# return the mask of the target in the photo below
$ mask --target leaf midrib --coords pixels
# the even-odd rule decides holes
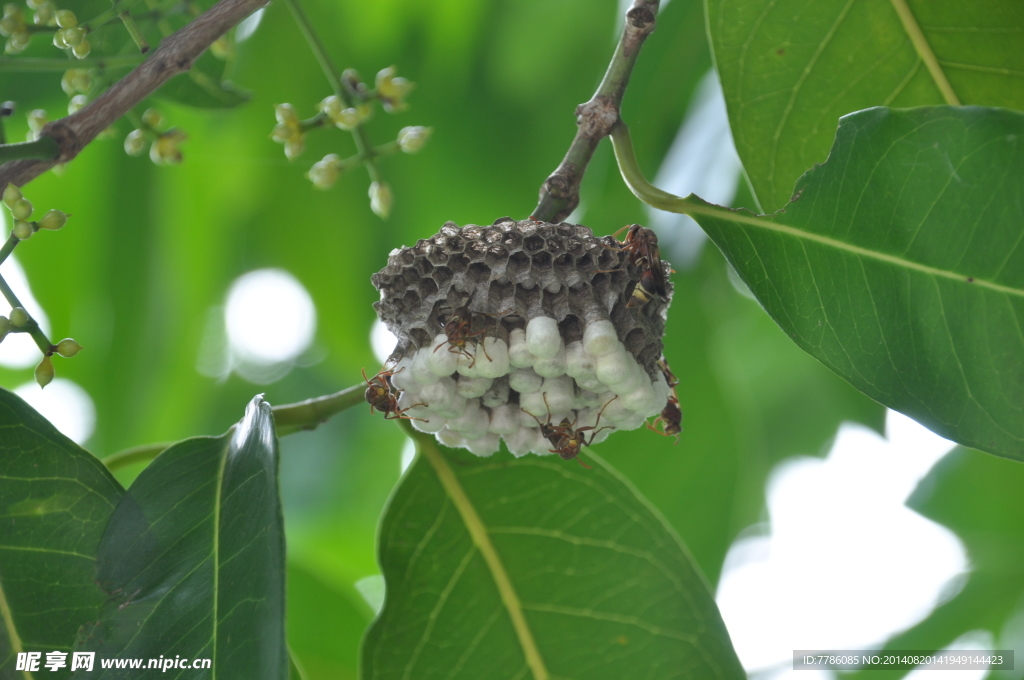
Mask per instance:
[[[680,199],[687,202],[685,214],[700,214],[729,221],[750,225],[789,236],[814,242],[861,256],[930,275],[989,289],[1001,293],[1024,298],[1024,289],[1007,286],[983,279],[925,265],[893,255],[865,248],[824,236],[771,221],[768,217],[755,217],[704,203],[698,203],[685,199]]]
[[[2,580],[0,580],[0,618],[2,618],[12,648],[12,652],[15,656],[23,651],[21,640],[16,629],[7,599],[3,587]],[[33,680],[32,674],[28,671],[22,671],[23,677],[27,680]]]
[[[533,634],[526,621],[522,605],[500,557],[489,538],[486,527],[452,470],[435,444],[424,437],[416,440],[421,452],[430,463],[449,498],[459,513],[475,545],[483,557],[494,580],[503,604],[507,610],[528,665],[536,680],[552,680],[534,639]]]
[[[946,103],[953,106],[960,106],[961,102],[953,89],[928,41],[905,0],[889,0],[898,16],[920,59],[926,66],[932,79]]]

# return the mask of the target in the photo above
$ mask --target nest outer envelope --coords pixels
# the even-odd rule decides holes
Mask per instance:
[[[555,318],[565,345],[582,339],[585,326],[603,318],[612,321],[619,339],[652,379],[660,372],[656,362],[662,356],[665,321],[672,294],[669,263],[662,261],[666,282],[667,298],[656,297],[640,307],[626,308],[642,270],[628,262],[619,242],[610,236],[596,237],[588,226],[501,218],[490,226],[445,224],[435,236],[392,251],[386,267],[372,276],[372,284],[380,291],[381,299],[373,305],[380,318],[399,341],[388,362],[396,362],[423,347],[429,347],[453,310],[466,306],[474,314],[473,331],[486,327],[486,335],[509,342],[509,333],[516,328],[525,329],[528,320],[541,315]]]

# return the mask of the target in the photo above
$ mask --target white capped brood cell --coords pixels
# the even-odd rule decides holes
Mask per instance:
[[[391,251],[387,266],[371,278],[382,298],[373,307],[399,341],[388,362],[393,388],[401,391],[397,404],[416,429],[434,434],[441,443],[487,457],[499,449],[499,437],[514,455],[564,453],[552,432],[566,424],[588,444],[604,440],[613,430],[633,430],[661,413],[670,399],[670,387],[660,366],[667,309],[671,298],[670,266],[659,259],[645,266],[612,236],[597,238],[587,226],[501,219],[490,226],[444,224],[439,233],[412,246]],[[629,303],[646,267],[659,267],[666,290],[643,304]]]

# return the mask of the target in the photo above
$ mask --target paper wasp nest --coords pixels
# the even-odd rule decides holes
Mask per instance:
[[[640,274],[613,236],[595,237],[588,226],[500,219],[491,226],[445,224],[437,235],[391,252],[387,266],[371,278],[382,298],[374,306],[380,318],[399,340],[388,362],[401,409],[424,403],[406,412],[418,430],[434,433],[445,446],[461,446],[483,457],[496,452],[502,437],[513,455],[548,454],[553,445],[541,435],[539,422],[558,424],[565,416],[578,427],[592,426],[603,407],[600,424],[622,430],[635,429],[664,408],[670,391],[657,362],[662,355],[665,321],[672,290],[668,283],[668,299],[655,298],[642,306],[626,308]],[[443,332],[453,317],[470,319],[460,334]],[[600,442],[614,430],[603,429],[592,442]],[[666,281],[670,268],[663,261]]]

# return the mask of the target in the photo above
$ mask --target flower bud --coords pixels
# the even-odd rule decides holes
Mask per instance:
[[[17,202],[23,198],[22,193],[18,187],[12,183],[9,182],[6,186],[3,193],[3,202],[9,209],[13,209],[13,207]]]
[[[22,22],[18,17],[10,15],[5,15],[0,21],[0,35],[7,37],[11,36],[20,29]]]
[[[29,8],[33,10],[37,10],[42,7],[50,4],[47,0],[26,0],[26,4]]]
[[[159,127],[162,122],[162,115],[156,108],[148,108],[142,115],[142,121],[147,125],[154,128]]]
[[[31,237],[34,231],[30,222],[22,220],[17,220],[12,228],[11,233],[20,240],[26,240]]]
[[[340,173],[339,162],[339,156],[336,154],[328,154],[324,158],[313,165],[307,175],[315,187],[319,189],[328,189],[335,183]]]
[[[28,46],[31,40],[31,33],[23,29],[12,33],[5,46],[5,52],[12,54],[16,54],[25,50]]]
[[[125,137],[124,148],[127,154],[131,156],[138,156],[142,154],[145,148],[146,136],[143,130],[137,129],[132,131]]]
[[[69,100],[68,111],[69,115],[74,114],[85,106],[88,102],[88,97],[83,94],[77,94]]]
[[[2,342],[9,332],[12,326],[7,317],[0,315],[0,342]]]
[[[74,47],[81,43],[85,38],[85,31],[81,28],[76,27],[72,28],[67,28],[62,30],[64,42],[70,47]]]
[[[84,59],[91,53],[91,46],[88,40],[83,38],[79,43],[73,46],[72,52],[77,59]]]
[[[77,18],[73,11],[66,9],[60,9],[55,12],[55,16],[58,26],[63,29],[77,27],[78,23]]]
[[[53,380],[54,376],[54,370],[51,357],[45,356],[35,369],[34,376],[37,383],[43,388]]]
[[[33,211],[33,207],[31,202],[27,199],[23,198],[16,202],[11,208],[12,216],[17,220],[27,220],[31,215]]]
[[[354,108],[347,108],[340,111],[338,115],[333,119],[337,127],[344,130],[351,130],[358,126],[363,119],[358,109]]]
[[[4,13],[3,14],[4,18],[10,17],[21,18],[23,15],[22,10],[18,4],[12,2],[5,4],[3,9]]]
[[[300,134],[294,136],[285,142],[285,155],[288,160],[293,160],[301,154],[304,149],[304,136]]]
[[[425,144],[429,138],[432,132],[432,128],[420,126],[405,127],[401,129],[398,135],[398,142],[402,151],[410,154],[418,152]]]
[[[396,71],[395,67],[391,66],[379,72],[376,78],[376,88],[383,102],[385,109],[389,112],[399,111],[405,108],[404,97],[415,85],[404,78],[394,76]]]
[[[320,110],[324,112],[332,121],[337,117],[344,107],[340,98],[336,95],[330,95],[322,100],[319,105]]]
[[[91,86],[91,77],[86,69],[69,69],[63,75],[61,81],[62,88],[68,96],[72,96],[77,93],[87,93]]]
[[[21,327],[25,325],[29,322],[30,318],[25,309],[21,307],[15,307],[11,310],[9,318],[10,324],[14,327]]]
[[[283,104],[275,105],[275,115],[278,122],[282,124],[297,128],[299,121],[295,108],[291,104],[285,103]]]
[[[54,46],[60,49],[65,49],[69,47],[65,40],[63,30],[59,30],[54,33],[52,41],[53,41]]]
[[[60,341],[56,346],[56,353],[63,357],[68,358],[75,356],[82,348],[76,341],[70,338],[67,338]]]
[[[48,119],[46,111],[42,109],[34,109],[27,114],[28,125],[32,134],[32,140],[36,139],[39,133],[48,121]]]
[[[389,185],[387,183],[375,181],[371,183],[369,190],[369,194],[371,205],[371,210],[384,220],[389,216],[393,202],[393,195]]]
[[[38,225],[39,229],[58,230],[64,226],[68,217],[64,212],[55,209],[51,209],[39,220]]]
[[[177,129],[173,128],[159,135],[150,148],[150,157],[153,162],[157,164],[177,164],[181,162],[183,158],[182,154],[179,148],[179,144],[187,138],[187,134]]]
[[[55,21],[55,11],[52,5],[48,3],[43,3],[37,8],[33,17],[33,23],[40,26],[47,25],[52,25]]]

